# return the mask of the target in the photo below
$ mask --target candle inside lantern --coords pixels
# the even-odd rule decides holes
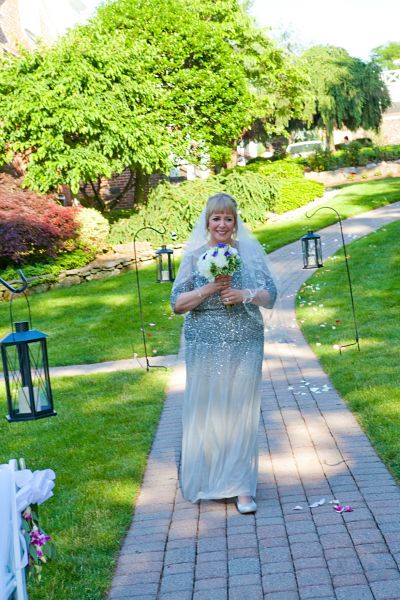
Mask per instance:
[[[29,393],[29,386],[24,386],[18,390],[18,399],[19,413],[27,414],[32,413],[30,402]],[[40,391],[38,387],[33,387],[34,403],[35,409],[36,411],[40,410],[41,406],[41,396]]]

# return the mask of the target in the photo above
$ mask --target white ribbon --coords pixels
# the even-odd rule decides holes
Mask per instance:
[[[52,491],[55,485],[54,480],[56,476],[53,470],[47,469],[33,472],[27,469],[26,469],[15,472],[15,480],[18,490],[16,495],[17,509],[19,512],[23,512],[30,504],[41,504],[54,495]]]

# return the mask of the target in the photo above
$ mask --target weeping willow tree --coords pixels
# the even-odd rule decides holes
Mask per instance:
[[[381,77],[381,68],[374,62],[366,62],[350,56],[344,49],[331,46],[314,46],[302,54],[302,62],[310,77],[310,86],[308,98],[305,108],[304,119],[308,124],[323,128],[326,133],[327,146],[332,146],[333,132],[334,128],[346,127],[353,132],[360,127],[378,131],[382,120],[382,114],[391,104],[389,93],[386,86]]]

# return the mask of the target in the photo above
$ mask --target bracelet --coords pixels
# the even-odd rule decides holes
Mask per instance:
[[[256,294],[256,290],[245,289],[244,291],[247,292],[247,293],[243,300],[242,301],[243,304],[251,303],[254,298]]]

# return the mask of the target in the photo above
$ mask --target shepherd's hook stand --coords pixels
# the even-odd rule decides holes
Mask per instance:
[[[160,365],[151,365],[149,362],[147,347],[146,337],[143,314],[142,299],[141,295],[139,273],[137,256],[136,247],[136,241],[139,233],[145,230],[151,230],[164,237],[166,230],[162,232],[150,226],[145,226],[136,231],[133,238],[135,267],[137,288],[138,293],[139,309],[141,328],[145,355],[146,365],[146,371],[149,371],[150,368],[161,368],[166,369],[167,367]],[[141,367],[140,361],[138,361]]]
[[[352,346],[357,345],[358,352],[360,351],[359,336],[357,323],[355,310],[355,306],[351,279],[349,265],[348,263],[347,250],[344,237],[341,217],[337,210],[331,207],[327,206],[321,206],[310,215],[305,213],[306,217],[311,219],[319,211],[324,209],[333,211],[337,215],[339,223],[346,268],[347,275],[348,281],[351,304],[353,319],[355,334],[355,342],[339,346],[339,352],[341,353],[343,349]]]

